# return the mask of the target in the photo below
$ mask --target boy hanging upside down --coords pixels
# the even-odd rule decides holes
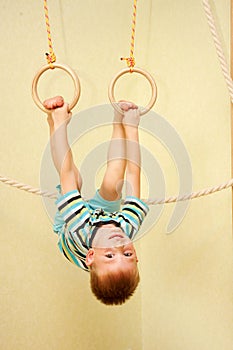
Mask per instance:
[[[58,209],[54,224],[54,230],[59,236],[58,246],[68,260],[85,270],[90,272],[90,278],[91,288],[95,296],[103,303],[109,305],[124,303],[134,292],[139,282],[138,259],[132,242],[149,210],[148,206],[140,199],[140,151],[138,131],[140,116],[138,108],[134,103],[122,101],[118,103],[119,111],[114,111],[113,129],[111,141],[109,146],[106,171],[101,185],[92,199],[85,201],[81,195],[82,178],[74,163],[71,149],[68,142],[67,129],[71,116],[68,104],[64,102],[63,98],[58,96],[45,101],[44,106],[52,112],[48,114],[48,122],[50,130],[50,142],[53,161],[60,177],[59,196],[56,202]],[[125,176],[126,172],[126,198],[121,209],[121,192]]]

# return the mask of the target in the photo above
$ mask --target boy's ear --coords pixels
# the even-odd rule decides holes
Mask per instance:
[[[86,256],[86,261],[85,261],[87,266],[91,266],[94,261],[94,253],[95,255],[94,249],[91,248],[91,250],[90,248]]]

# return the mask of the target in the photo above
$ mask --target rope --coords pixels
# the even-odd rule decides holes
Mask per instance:
[[[56,56],[53,50],[52,40],[51,35],[50,25],[49,21],[48,10],[47,0],[44,0],[44,8],[45,18],[47,34],[48,44],[49,49],[49,53],[46,53],[46,55],[47,61],[50,66],[50,68],[54,68],[53,63],[56,62]]]
[[[134,0],[133,9],[132,29],[131,37],[130,50],[130,56],[125,58],[123,57],[122,56],[121,60],[126,60],[127,64],[131,71],[132,73],[133,68],[135,65],[134,51],[135,41],[135,32],[136,22],[137,4],[137,0]]]
[[[216,28],[213,16],[211,10],[210,5],[208,0],[203,0],[203,4],[204,8],[216,48],[217,53],[220,63],[222,70],[231,98],[231,102],[233,102],[233,84],[226,61]],[[233,178],[226,182],[226,183],[207,189],[204,189],[193,193],[181,196],[173,196],[166,199],[151,199],[144,201],[151,205],[155,205],[159,204],[172,203],[180,201],[184,201],[197,198],[215,193],[233,186]],[[0,182],[5,184],[27,192],[45,197],[52,199],[56,199],[57,197],[56,193],[51,193],[47,191],[41,191],[40,189],[31,187],[30,185],[23,184],[9,178],[0,175]],[[133,68],[135,64],[134,53],[135,32],[136,20],[136,12],[137,0],[134,0],[133,22],[132,27],[131,45],[130,54],[130,58],[121,58],[122,60],[126,60],[129,67]],[[54,59],[56,59],[52,46],[51,36],[48,13],[47,1],[44,0],[44,5],[49,47],[50,54],[46,54],[50,64],[52,65]]]
[[[20,183],[15,180],[11,179],[7,177],[4,177],[0,175],[0,181],[5,184],[16,188],[30,193],[32,194],[39,195],[45,197],[52,198],[50,199],[55,199],[57,198],[57,194],[55,193],[51,193],[47,191],[41,191],[41,190],[37,188],[33,188],[32,186],[22,183]]]
[[[165,199],[153,199],[143,200],[149,205],[153,205],[173,203],[183,201],[185,201],[197,198],[215,193],[233,186],[233,178],[228,181],[227,182],[217,186],[208,189],[204,189],[202,190],[181,196],[175,196],[169,197]],[[1,182],[5,184],[16,188],[30,193],[33,194],[38,195],[52,199],[57,199],[57,194],[55,193],[51,193],[47,191],[41,191],[41,190],[37,188],[33,188],[32,186],[21,183],[19,183],[15,180],[9,179],[11,178],[4,177],[0,175],[0,182]]]
[[[184,195],[179,197],[179,196],[168,197],[167,199],[159,199],[151,200],[149,199],[145,201],[148,205],[152,205],[163,204],[173,203],[183,201],[185,201],[197,198],[215,193],[233,186],[233,178],[231,179],[225,183],[222,184],[211,188],[205,189],[199,191]]]
[[[218,58],[219,58],[220,63],[223,74],[228,88],[231,100],[232,104],[233,102],[233,83],[228,67],[227,63],[219,37],[212,12],[211,13],[211,8],[209,2],[209,0],[203,0],[203,5],[207,19],[214,42]]]

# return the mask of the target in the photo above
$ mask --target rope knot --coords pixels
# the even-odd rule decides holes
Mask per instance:
[[[46,58],[49,65],[50,63],[51,68],[53,68],[53,67],[52,63],[56,62],[56,57],[53,51],[52,53],[48,54],[50,53],[46,53]]]
[[[125,60],[127,64],[131,71],[132,71],[134,66],[135,66],[135,58],[132,56],[133,57],[121,58],[121,60]]]

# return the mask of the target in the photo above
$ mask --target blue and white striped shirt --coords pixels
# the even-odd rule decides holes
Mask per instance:
[[[133,241],[143,221],[149,210],[149,207],[141,200],[132,196],[126,197],[121,210],[117,212],[110,213],[105,211],[101,208],[95,209],[91,208],[88,202],[84,200],[78,190],[74,190],[58,198],[56,202],[58,208],[57,219],[54,226],[54,231],[58,233],[59,237],[58,245],[61,251],[68,259],[79,267],[89,272],[89,270],[85,263],[86,254],[91,247],[91,243],[94,237],[96,231],[95,227],[102,223],[106,223],[113,222],[123,230],[128,237]]]

